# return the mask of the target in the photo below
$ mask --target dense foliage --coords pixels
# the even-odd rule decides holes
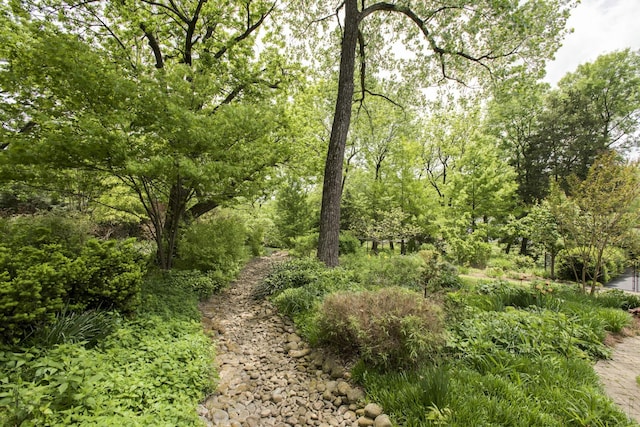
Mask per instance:
[[[198,425],[195,404],[212,388],[212,347],[199,322],[200,316],[197,306],[199,285],[184,277],[154,276],[145,282],[142,293],[143,299],[139,312],[131,319],[114,318],[103,337],[91,345],[84,335],[65,330],[80,339],[43,348],[40,336],[35,337],[30,348],[0,348],[0,419],[3,425],[65,425],[80,424],[117,425]],[[99,328],[105,321],[86,317],[80,321],[82,329]],[[56,325],[71,322],[68,317],[61,316]]]
[[[343,258],[342,267],[327,269],[311,259],[294,260],[278,265],[261,286],[263,295],[268,294],[281,312],[293,318],[301,333],[315,345],[327,345],[336,352],[360,359],[353,371],[354,378],[365,385],[369,399],[381,404],[399,425],[414,426],[437,425],[596,425],[633,425],[603,393],[591,364],[594,359],[610,357],[610,350],[603,342],[607,333],[618,333],[631,324],[631,316],[624,310],[640,305],[639,298],[619,291],[606,291],[590,297],[575,287],[539,281],[528,284],[499,281],[471,281],[464,285],[445,265],[442,274],[456,278],[454,286],[428,286],[426,299],[419,281],[434,277],[432,252],[426,250],[419,256],[381,255],[377,257],[351,256]],[[523,267],[530,263],[515,257]]]
[[[53,321],[57,313],[66,306],[79,311],[100,308],[130,313],[136,309],[139,303],[140,289],[145,269],[142,257],[132,241],[100,241],[89,237],[66,220],[50,216],[4,221],[3,227],[5,232],[0,243],[0,282],[2,286],[0,297],[0,336],[5,343],[18,340],[28,334],[30,330],[40,328]]]
[[[174,264],[177,269],[191,269],[206,272],[216,272],[222,277],[229,278],[234,276],[238,271],[240,265],[249,255],[245,243],[251,237],[243,219],[236,214],[224,211],[216,211],[211,215],[191,224],[187,227],[178,243],[178,257]]]
[[[362,358],[353,374],[401,425],[625,425],[628,421],[599,390],[589,361],[608,356],[605,335],[623,331],[631,321],[626,309],[640,306],[639,298],[618,292],[595,292],[597,285],[619,274],[637,254],[640,192],[638,166],[623,157],[637,143],[640,108],[640,53],[629,49],[607,53],[567,74],[554,88],[542,81],[544,63],[560,45],[574,0],[431,2],[345,0],[336,5],[311,0],[281,4],[273,0],[143,0],[109,1],[32,0],[0,2],[0,216],[0,253],[0,418],[9,425],[102,424],[193,425],[195,399],[210,387],[210,348],[199,327],[197,303],[228,284],[248,256],[262,254],[264,242],[291,248],[292,254],[318,256],[331,270],[311,258],[295,259],[279,265],[253,292],[256,299],[269,298],[282,313],[292,318],[306,340]],[[559,277],[581,282],[582,293],[569,286],[523,281],[534,276],[555,278],[556,257]],[[486,267],[485,276],[522,282],[460,280],[457,272]],[[151,261],[163,270],[144,276]]]

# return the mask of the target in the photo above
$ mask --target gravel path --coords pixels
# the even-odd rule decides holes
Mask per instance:
[[[622,410],[631,418],[640,423],[640,387],[636,382],[636,378],[640,373],[640,336],[625,338],[625,339],[614,347],[613,355],[611,359],[598,361],[595,368],[607,393]]]
[[[267,275],[274,262],[282,261],[286,256],[282,252],[268,257],[256,258],[249,262],[236,281],[228,288],[201,305],[205,330],[215,339],[219,380],[217,390],[198,407],[198,413],[208,426],[240,427],[273,426],[283,427],[310,426],[335,427],[360,426],[391,427],[391,423],[380,407],[373,404],[362,406],[363,391],[349,383],[349,373],[332,358],[309,348],[295,332],[292,322],[279,316],[269,301],[254,301],[251,297],[252,288]]]

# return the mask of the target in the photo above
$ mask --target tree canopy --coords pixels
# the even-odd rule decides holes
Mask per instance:
[[[465,82],[473,80],[481,82],[508,75],[511,65],[524,58],[534,68],[541,67],[545,59],[557,49],[571,2],[561,0],[530,3],[476,1],[462,5],[456,2],[422,2],[409,5],[404,2],[374,2],[346,0],[334,8],[322,2],[302,1],[300,12],[306,13],[311,21],[322,21],[334,16],[338,18],[341,38],[338,91],[331,135],[325,164],[318,257],[329,266],[338,265],[338,242],[342,188],[342,166],[351,117],[354,92],[358,93],[360,103],[368,96],[376,96],[367,85],[367,73],[384,72],[397,73],[401,62],[416,78],[411,81],[424,83],[445,80]],[[400,59],[391,53],[396,43],[400,43],[411,54],[409,59]],[[359,88],[355,90],[356,63],[358,67]],[[384,57],[396,60],[385,61]]]
[[[3,28],[1,54],[5,62],[2,69],[3,113],[8,119],[2,131],[3,165],[21,164],[56,170],[71,168],[91,171],[103,176],[115,176],[138,196],[158,245],[158,263],[164,268],[171,268],[180,223],[199,216],[240,196],[254,195],[265,183],[272,167],[287,157],[286,85],[295,72],[288,68],[266,23],[276,6],[268,1],[209,2],[201,1],[66,2],[66,1],[24,3],[2,13],[11,18],[11,26]],[[257,32],[264,28],[261,51],[256,50]]]

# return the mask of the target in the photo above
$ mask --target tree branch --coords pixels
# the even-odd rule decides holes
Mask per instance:
[[[157,40],[153,34],[147,30],[145,23],[140,23],[140,28],[144,33],[147,39],[148,39],[148,43],[152,50],[154,54],[156,61],[155,67],[158,69],[162,69],[164,64],[162,55],[159,44]]]
[[[201,10],[206,0],[199,0],[198,2],[192,18],[188,23],[187,31],[185,37],[184,63],[188,65],[192,65],[192,50],[194,42],[193,37],[195,31],[196,25],[198,21]]]
[[[495,59],[508,56],[514,53],[518,47],[516,47],[507,53],[495,55],[491,52],[477,57],[469,54],[463,51],[448,50],[440,47],[432,36],[426,25],[426,20],[421,19],[411,8],[390,3],[380,2],[368,7],[360,12],[358,20],[359,22],[371,14],[377,11],[385,11],[399,13],[409,18],[420,30],[428,42],[433,52],[437,54],[441,63],[441,68],[445,78],[457,81],[462,83],[461,81],[446,74],[446,68],[444,59],[445,55],[453,55],[458,56],[479,64],[492,74],[491,68],[482,61]],[[431,19],[435,14],[447,9],[457,8],[450,6],[448,7],[442,7],[436,10],[428,19]]]
[[[359,48],[360,70],[360,88],[361,92],[360,107],[361,107],[363,102],[364,102],[366,90],[365,91],[366,84],[365,86],[366,72],[366,66],[365,45],[364,36],[361,30],[358,30],[358,44]]]
[[[269,10],[261,15],[259,19],[252,25],[248,26],[244,32],[233,39],[233,43],[235,44],[240,42],[248,37],[259,28],[267,17],[274,11],[276,6],[276,1],[271,6]],[[214,54],[214,58],[218,59],[223,56],[226,52],[230,46],[225,46]]]
[[[308,28],[313,24],[323,22],[334,17],[338,17],[339,11],[345,4],[344,0],[336,7],[335,12],[331,14],[315,20],[312,20],[309,24]]]
[[[219,206],[219,203],[212,200],[205,201],[199,202],[190,208],[186,210],[187,217],[191,219],[196,219]]]
[[[140,0],[144,3],[164,9],[174,14],[184,23],[189,24],[190,20],[180,11],[178,9],[173,1],[170,1],[171,7],[161,3],[151,0]]]

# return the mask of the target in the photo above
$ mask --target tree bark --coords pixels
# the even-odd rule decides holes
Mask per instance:
[[[329,267],[334,267],[338,265],[339,247],[340,208],[342,194],[342,171],[347,137],[350,125],[354,87],[354,79],[355,57],[358,35],[359,14],[357,6],[357,0],[346,0],[344,30],[341,49],[341,55],[338,90],[334,117],[325,166],[319,236],[317,257]]]

